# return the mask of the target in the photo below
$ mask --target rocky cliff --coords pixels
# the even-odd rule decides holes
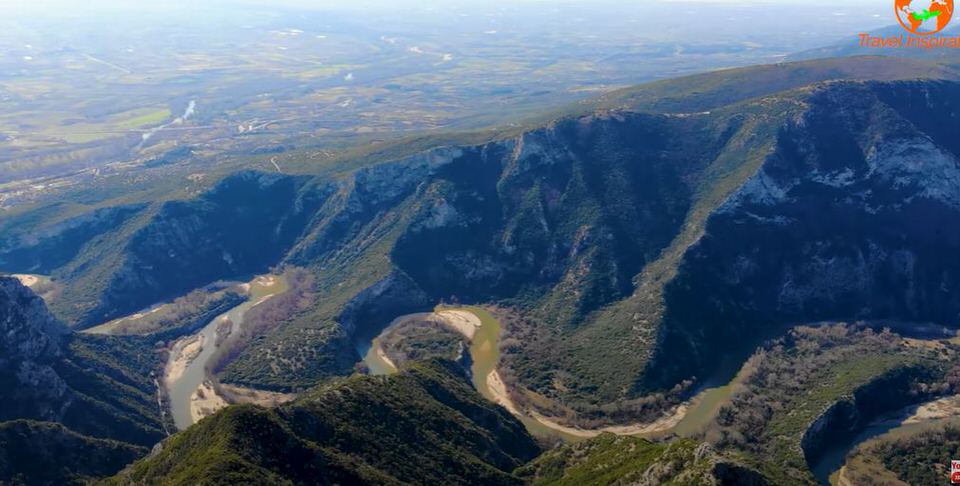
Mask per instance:
[[[51,316],[41,299],[13,278],[0,277],[0,390],[5,398],[0,407],[0,420],[27,419],[61,423],[82,434],[103,438],[111,438],[142,445],[151,445],[163,435],[150,372],[156,358],[150,350],[133,341],[72,335],[66,327]]]
[[[53,318],[46,309],[42,301],[16,279],[0,277],[0,385],[5,391],[4,396],[8,397],[0,407],[0,420],[24,417],[55,421],[60,420],[71,403],[66,384],[53,368],[62,357],[62,348],[68,329]]]
[[[62,269],[64,292],[52,305],[81,324],[90,324],[221,279],[262,271],[280,263],[307,267],[316,277],[309,303],[258,337],[224,369],[223,379],[276,390],[302,389],[351,371],[356,359],[351,340],[387,325],[391,316],[451,299],[507,305],[524,317],[526,338],[505,355],[512,381],[555,404],[558,412],[597,420],[651,418],[676,399],[692,381],[705,378],[724,355],[746,355],[768,329],[791,323],[836,319],[891,319],[954,325],[960,302],[952,288],[960,276],[951,256],[960,246],[960,234],[953,230],[960,202],[956,108],[960,94],[953,66],[915,61],[859,58],[730,70],[657,83],[604,96],[587,110],[482,143],[465,143],[389,155],[332,176],[292,176],[247,172],[231,175],[197,198],[151,205],[115,231],[86,245],[85,256],[102,251],[105,258],[73,260]]]
[[[960,268],[952,257],[960,244],[960,234],[953,223],[960,217],[960,146],[952,135],[960,126],[955,106],[960,102],[960,85],[944,82],[905,82],[897,83],[835,83],[814,88],[803,99],[806,107],[782,125],[773,148],[761,167],[711,216],[703,238],[687,252],[677,277],[667,286],[660,352],[649,372],[649,381],[668,385],[689,374],[700,374],[716,361],[715,347],[734,346],[762,326],[841,319],[896,320],[954,325],[954,318],[960,311],[960,298],[952,290],[960,276]],[[679,353],[687,357],[683,363],[671,357]]]
[[[106,338],[73,335],[68,328],[51,316],[43,301],[14,278],[0,277],[0,393],[4,398],[0,407],[0,482],[10,481],[14,484],[81,484],[87,479],[113,474],[127,463],[143,454],[165,435],[151,372],[159,363],[159,358],[148,345],[135,339]]]

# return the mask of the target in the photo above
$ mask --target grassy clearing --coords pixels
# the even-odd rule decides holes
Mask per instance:
[[[123,129],[131,129],[157,125],[165,121],[171,117],[171,111],[165,107],[164,108],[156,109],[147,108],[135,110],[115,115],[111,117],[111,122],[116,128]]]

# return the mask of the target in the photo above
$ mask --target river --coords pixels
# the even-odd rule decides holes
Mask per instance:
[[[466,311],[475,315],[481,323],[470,342],[472,382],[475,388],[487,399],[504,405],[522,422],[530,433],[536,436],[561,439],[567,442],[580,441],[605,431],[612,431],[619,434],[653,437],[673,434],[689,437],[701,431],[716,415],[743,377],[739,372],[740,363],[731,359],[689,400],[680,406],[671,417],[667,416],[654,424],[617,427],[611,427],[601,430],[583,430],[564,427],[545,417],[534,417],[503,401],[489,381],[496,368],[500,358],[499,344],[500,324],[489,311],[479,307],[437,309]],[[857,435],[830,448],[811,467],[818,481],[826,485],[831,476],[835,477],[848,453],[866,440],[884,434],[907,431],[931,422],[927,420],[904,423],[918,406],[903,410],[884,421],[872,423]],[[371,374],[380,375],[395,373],[397,369],[383,353],[379,336],[360,344],[357,348]],[[425,317],[427,312],[402,316],[393,320],[384,331],[404,320]],[[506,394],[500,381],[501,394]]]
[[[846,456],[866,442],[875,438],[892,438],[904,436],[934,427],[956,422],[956,418],[960,415],[960,397],[952,396],[928,402],[910,406],[875,420],[855,435],[844,440],[836,442],[820,454],[819,458],[810,466],[818,482],[824,486],[837,484],[840,471],[846,464]]]
[[[182,430],[195,422],[192,400],[194,394],[210,377],[210,368],[219,348],[231,345],[242,329],[244,315],[248,310],[274,296],[287,290],[287,283],[283,276],[260,276],[251,281],[248,300],[214,319],[196,334],[178,340],[171,352],[165,375],[165,383],[171,411],[177,428]],[[228,334],[218,340],[217,329],[226,319],[233,323]],[[187,345],[192,340],[199,340],[199,352]],[[197,353],[193,359],[183,355]]]
[[[628,435],[655,436],[673,433],[680,435],[691,435],[712,419],[734,387],[735,379],[731,382],[730,377],[734,372],[724,372],[724,376],[708,382],[696,396],[678,408],[672,416],[668,416],[654,424],[641,424],[607,428],[600,430],[585,430],[562,426],[546,417],[536,416],[520,411],[505,400],[506,390],[496,370],[500,357],[499,343],[501,326],[498,320],[488,311],[480,307],[464,307],[460,308],[445,308],[441,310],[457,310],[470,312],[480,320],[481,324],[470,341],[471,371],[473,386],[488,400],[503,404],[522,422],[531,434],[542,437],[561,439],[568,442],[580,441],[606,431]],[[357,348],[371,374],[384,375],[396,372],[396,367],[383,355],[379,336],[370,341],[357,344]],[[420,313],[401,316],[393,320],[384,331],[407,319],[422,318],[429,313]],[[496,383],[490,382],[492,377]]]

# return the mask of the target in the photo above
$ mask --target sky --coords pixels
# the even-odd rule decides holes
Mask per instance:
[[[594,5],[604,7],[597,10],[605,15],[615,15],[621,5],[635,11],[639,8],[662,6],[665,11],[672,5],[679,7],[698,4],[728,5],[736,9],[749,9],[751,5],[761,6],[784,5],[783,19],[793,18],[788,10],[791,4],[803,8],[805,15],[798,18],[809,18],[810,6],[824,5],[824,14],[830,16],[843,15],[859,23],[858,28],[873,28],[887,24],[896,24],[891,0],[0,0],[0,18],[18,22],[22,19],[79,22],[126,16],[149,20],[152,16],[176,18],[186,16],[194,18],[216,15],[219,10],[227,12],[234,7],[251,7],[258,11],[296,10],[309,11],[341,11],[347,14],[373,12],[383,15],[398,15],[399,20],[403,21],[402,13],[407,9],[418,11],[456,9],[462,7],[470,9],[495,10],[502,7],[517,6],[535,7],[543,4],[545,14],[564,6],[580,7]],[[796,25],[797,30],[802,31],[802,25]]]
[[[274,5],[308,8],[313,7],[329,8],[333,7],[374,8],[394,7],[399,4],[407,3],[421,6],[429,4],[443,5],[456,4],[477,4],[488,5],[496,3],[509,4],[525,3],[530,4],[538,3],[547,4],[569,3],[590,4],[598,0],[427,0],[251,0],[32,0],[0,0],[0,8],[32,9],[61,8],[84,9],[93,7],[118,6],[141,8],[149,8],[153,6],[172,5],[219,4],[228,5],[232,3],[239,4]],[[663,3],[706,3],[740,5],[758,4],[811,5],[821,4],[827,6],[837,4],[837,0],[659,0]],[[866,7],[889,7],[890,0],[841,0],[845,6],[862,5]],[[625,2],[633,2],[638,0],[621,0]]]

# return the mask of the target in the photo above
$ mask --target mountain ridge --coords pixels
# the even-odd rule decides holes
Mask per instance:
[[[955,147],[940,126],[954,119],[924,124],[932,107],[906,100],[913,93],[933,93],[952,106],[958,71],[953,64],[885,58],[858,57],[736,69],[653,83],[603,96],[578,108],[591,114],[561,116],[542,126],[485,143],[445,146],[405,155],[403,146],[355,157],[342,174],[314,178],[249,172],[232,175],[195,199],[150,208],[133,224],[134,234],[178,235],[180,242],[141,246],[125,236],[90,240],[85,247],[121,246],[120,261],[151,263],[126,267],[84,266],[86,275],[108,271],[101,299],[86,308],[123,313],[114,301],[130,302],[128,312],[159,297],[156,282],[172,282],[170,268],[212,267],[205,278],[164,289],[171,296],[212,280],[283,264],[306,267],[317,278],[310,305],[288,311],[271,333],[258,336],[220,373],[224,381],[282,391],[300,390],[351,372],[357,359],[352,342],[358,335],[374,333],[398,314],[427,308],[442,299],[500,303],[523,315],[533,337],[504,359],[509,384],[552,402],[552,414],[572,413],[586,420],[650,419],[678,400],[693,382],[704,379],[715,358],[703,344],[723,334],[725,344],[762,326],[780,297],[768,294],[746,306],[731,306],[730,282],[698,280],[691,274],[737,276],[736,262],[759,265],[726,246],[734,226],[750,223],[768,195],[772,204],[794,201],[770,190],[770,177],[792,177],[802,184],[776,190],[806,190],[792,197],[826,206],[834,204],[822,191],[844,182],[845,164],[855,164],[901,125],[920,147],[943,144],[941,161],[950,160]],[[834,143],[827,126],[862,137],[861,147],[842,146],[851,159],[829,161],[839,172],[807,175],[789,171],[792,164],[816,163]],[[272,188],[283,188],[276,210],[241,209],[229,232],[219,229],[218,212],[245,197],[268,197]],[[239,266],[227,262],[244,253],[246,222],[272,246],[270,255]],[[859,317],[845,309],[811,311],[803,292],[794,294],[794,320]],[[919,179],[916,172],[869,179],[890,186],[906,176],[920,199],[936,196],[923,187],[954,179]],[[827,115],[859,97],[872,104],[850,112],[848,126],[833,127]],[[924,318],[903,306],[867,317]],[[776,221],[755,223],[758,241],[776,234]],[[176,250],[195,245],[214,250],[198,261]],[[936,218],[948,217],[952,206],[934,202]],[[854,133],[857,122],[882,127],[876,132]],[[729,265],[716,271],[693,271],[702,264]],[[886,151],[881,164],[905,155]],[[885,257],[874,265],[901,265]],[[923,228],[904,226],[924,239]],[[941,164],[942,175],[953,174],[951,166]],[[951,181],[938,191],[955,191]],[[145,270],[132,279],[130,268]],[[894,210],[886,217],[907,218]],[[914,113],[905,106],[927,107]]]

